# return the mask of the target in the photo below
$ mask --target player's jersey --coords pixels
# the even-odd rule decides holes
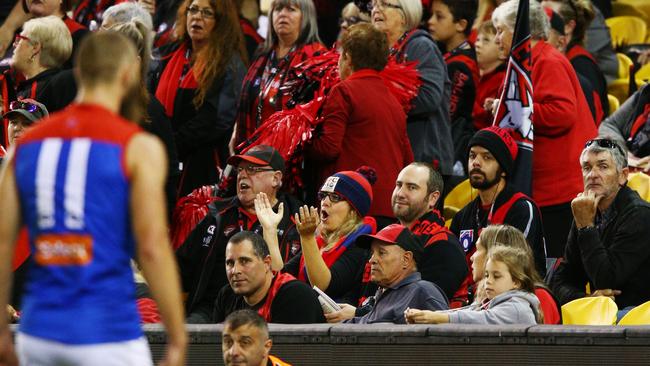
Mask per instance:
[[[37,125],[26,133],[17,145],[15,169],[23,220],[29,229],[30,247],[34,260],[26,280],[20,331],[29,335],[69,344],[87,344],[124,341],[138,338],[142,335],[135,303],[135,289],[130,260],[134,255],[135,247],[129,212],[129,178],[125,162],[125,150],[129,139],[141,129],[102,107],[91,105],[73,105]]]

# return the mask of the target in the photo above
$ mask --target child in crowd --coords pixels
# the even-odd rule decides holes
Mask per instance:
[[[487,300],[478,306],[474,305],[455,311],[448,312],[407,309],[405,316],[408,323],[435,323],[492,324],[534,324],[543,323],[543,316],[538,298],[534,294],[534,269],[527,252],[521,249],[498,244],[489,251],[485,271],[485,285],[484,289]]]
[[[432,4],[432,15],[428,22],[429,31],[436,42],[444,46],[447,52],[444,57],[451,83],[450,114],[452,125],[452,134],[455,152],[454,175],[465,176],[467,144],[474,133],[472,125],[472,113],[479,76],[479,71],[474,50],[467,39],[475,19],[478,5],[477,0],[434,0]]]
[[[493,122],[493,117],[489,108],[485,106],[486,101],[491,102],[494,98],[498,98],[498,92],[502,87],[505,76],[506,66],[503,59],[500,57],[498,47],[495,41],[496,30],[492,22],[488,20],[484,22],[479,26],[477,39],[475,44],[476,50],[476,56],[479,69],[480,79],[476,91],[476,96],[472,114],[474,130],[479,130],[491,126]]]

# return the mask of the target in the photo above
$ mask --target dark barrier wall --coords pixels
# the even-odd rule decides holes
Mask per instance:
[[[271,353],[295,365],[359,366],[364,365],[567,365],[650,365],[650,326],[626,327],[616,326],[528,326],[428,325],[330,325],[326,324],[304,325],[289,325],[271,324],[270,329],[274,344]],[[191,342],[188,353],[188,365],[223,365],[221,351],[221,325],[188,325]],[[165,337],[160,326],[145,326],[155,360],[161,357],[164,347]]]

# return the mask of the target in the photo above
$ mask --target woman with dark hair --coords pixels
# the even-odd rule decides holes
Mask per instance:
[[[595,14],[592,2],[588,0],[543,0],[542,5],[550,8],[559,14],[564,22],[564,32],[567,39],[567,43],[564,52],[577,74],[587,79],[593,88],[593,98],[595,106],[595,121],[597,125],[609,114],[609,105],[607,95],[607,84],[605,77],[598,64],[594,56],[585,47],[586,34],[590,24],[594,18]]]
[[[285,109],[291,96],[283,94],[281,89],[294,66],[320,52],[326,50],[319,40],[315,8],[312,0],[273,0],[269,14],[269,26],[267,38],[256,54],[244,80],[239,107],[236,130],[233,136],[235,146],[249,138],[258,126],[275,112]]]
[[[201,186],[215,184],[219,176],[218,167],[224,166],[228,155],[227,145],[232,132],[240,89],[245,70],[246,52],[234,0],[186,0],[179,9],[176,33],[177,42],[168,46],[169,50],[162,50],[162,69],[155,94],[164,106],[166,115],[171,119],[179,160],[183,164],[178,193],[182,196]]]

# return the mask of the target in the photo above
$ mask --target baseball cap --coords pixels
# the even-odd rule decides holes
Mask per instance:
[[[23,100],[11,101],[9,111],[4,114],[2,118],[11,118],[12,116],[23,115],[26,119],[32,123],[44,118],[48,116],[49,114],[46,107],[42,104],[32,99],[21,99]]]
[[[278,151],[273,147],[266,145],[256,145],[243,154],[231,156],[227,161],[227,163],[233,166],[237,166],[242,160],[258,165],[270,165],[274,170],[278,170],[284,172],[285,166],[284,160]]]
[[[385,244],[391,245],[397,245],[406,251],[411,251],[417,263],[419,263],[424,253],[424,249],[420,240],[406,227],[400,224],[391,224],[374,235],[367,234],[359,236],[356,241],[357,245],[362,248],[370,248],[372,241],[377,240],[381,241]]]

